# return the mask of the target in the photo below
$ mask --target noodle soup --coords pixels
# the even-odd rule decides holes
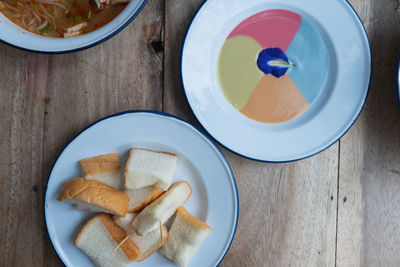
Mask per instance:
[[[23,28],[34,33],[50,37],[58,37],[65,38],[77,36],[93,31],[106,24],[116,17],[126,6],[129,0],[16,0],[0,0],[0,11],[13,22]]]

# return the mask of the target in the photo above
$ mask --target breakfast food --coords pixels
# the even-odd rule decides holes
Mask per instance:
[[[164,152],[158,152],[146,149],[139,148],[135,148],[130,151],[129,158],[125,168],[124,177],[124,188],[129,189],[137,189],[152,185],[161,190],[166,191],[170,185],[175,172],[177,161],[177,156],[173,154]]]
[[[179,266],[184,267],[188,265],[191,258],[204,239],[208,236],[212,229],[205,223],[189,214],[183,207],[179,207],[176,216],[172,225],[170,229],[168,238],[164,245],[159,251],[168,258],[173,261]]]
[[[164,191],[158,189],[153,186],[148,186],[143,188],[135,189],[125,189],[124,191],[129,197],[130,198],[129,203],[128,212],[137,212],[141,210],[150,203],[159,197]]]
[[[0,11],[13,22],[19,26],[31,32],[45,36],[54,37],[72,37],[84,34],[95,30],[103,26],[119,15],[126,6],[129,0],[118,0],[114,1],[106,0],[44,0],[28,1],[0,0]]]
[[[112,154],[107,154],[89,158],[84,159],[80,161],[81,168],[84,176],[87,179],[93,179],[101,182],[111,186],[118,189],[120,184],[120,172],[121,168],[120,165],[120,161],[118,153],[110,153]]]
[[[95,180],[89,180],[82,178],[74,178],[63,183],[63,188],[58,200],[76,205],[77,209],[87,210],[94,212],[103,212],[121,216],[125,216],[129,203],[129,197],[124,193],[115,189],[110,186]]]
[[[123,229],[126,233],[130,235],[130,240],[136,244],[139,249],[140,253],[137,261],[143,261],[157,251],[164,243],[168,236],[168,232],[167,228],[163,225],[156,229],[142,236],[137,235],[132,229],[131,221],[138,215],[135,213],[127,213],[124,217],[114,216],[114,222]]]
[[[102,266],[107,267],[111,266],[116,267],[121,266],[126,266],[129,262],[137,260],[139,256],[139,250],[135,243],[130,240],[125,241],[120,247],[119,249],[113,252],[114,248],[126,237],[126,233],[118,226],[113,221],[109,215],[105,214],[100,214],[89,220],[83,227],[77,236],[74,242],[75,246],[81,249],[85,254],[89,256],[96,265],[102,267]]]
[[[125,168],[124,192],[117,190],[120,179],[120,161],[117,153],[106,154],[80,160],[81,167],[85,178],[72,178],[64,183],[58,200],[75,205],[77,209],[101,213],[88,221],[80,231],[74,242],[97,266],[126,266],[133,261],[141,262],[156,252],[161,249],[164,255],[181,266],[186,266],[197,248],[211,230],[208,225],[188,213],[182,206],[188,200],[192,193],[192,189],[188,182],[184,181],[170,185],[175,172],[177,161],[177,155],[164,152],[158,152],[139,148],[135,148],[130,151],[130,155]],[[173,235],[169,234],[168,229],[164,224],[177,212],[171,228]]]
[[[146,207],[136,216],[132,222],[133,227],[139,235],[143,235],[151,231],[155,230],[159,226],[160,222],[163,224],[174,214],[178,207],[184,204],[190,196],[192,192],[190,185],[186,182],[180,182],[171,186],[166,193],[165,193]]]

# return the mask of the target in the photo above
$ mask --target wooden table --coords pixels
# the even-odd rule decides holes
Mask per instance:
[[[358,121],[342,139],[327,150],[312,158],[289,164],[269,164],[250,161],[223,149],[236,175],[240,199],[240,216],[237,233],[232,246],[221,265],[230,266],[400,266],[400,118],[395,99],[395,79],[396,59],[400,45],[400,12],[396,0],[351,0],[352,4],[359,14],[369,33],[373,55],[373,74],[370,94],[365,107]],[[65,55],[46,55],[24,52],[0,43],[0,262],[0,266],[57,266],[62,264],[51,245],[44,222],[43,201],[49,172],[57,157],[67,143],[87,125],[105,116],[126,110],[137,109],[156,110],[172,113],[197,125],[184,97],[180,79],[180,53],[182,41],[190,21],[203,0],[150,0],[143,11],[124,31],[105,43],[84,51]]]

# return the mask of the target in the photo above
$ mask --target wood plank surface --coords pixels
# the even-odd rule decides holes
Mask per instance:
[[[352,3],[360,15],[369,33],[373,57],[373,74],[369,97],[361,117],[348,134],[341,140],[340,155],[338,222],[337,266],[400,266],[400,117],[395,94],[395,77],[397,61],[400,45],[400,10],[398,1],[353,0]]]
[[[315,157],[300,162],[287,164],[267,164],[245,160],[229,152],[224,151],[235,172],[239,190],[240,210],[239,228],[233,245],[221,266],[334,266],[335,256],[336,221],[336,205],[338,146],[337,145]]]
[[[394,84],[397,53],[400,46],[400,12],[398,0],[350,0],[369,32],[374,61],[371,91],[365,109],[357,122],[341,141],[322,153],[309,159],[287,164],[269,164],[247,160],[221,147],[235,173],[240,199],[240,214],[237,234],[233,244],[220,266],[400,266],[400,114],[395,103]],[[105,116],[129,109],[161,110],[178,116],[200,127],[187,104],[182,88],[180,74],[180,59],[182,43],[189,24],[203,0],[149,0],[143,11],[125,30],[99,46],[77,53],[52,56],[21,51],[0,43],[0,213],[0,266],[63,266],[49,240],[45,226],[43,204],[48,175],[55,160],[66,144],[87,125]]]
[[[43,100],[45,96],[47,68],[35,68],[35,66],[47,64],[48,57],[41,55],[31,55],[2,45],[0,52],[1,67],[0,92],[1,106],[0,127],[1,131],[0,146],[0,209],[1,213],[0,226],[0,258],[3,266],[17,266],[27,262],[22,259],[27,258],[41,265],[43,264],[44,242],[49,243],[44,231],[43,211],[42,169],[43,163],[43,150],[44,104]],[[55,254],[51,249],[46,252],[55,258]]]
[[[50,170],[57,157],[67,143],[87,125],[105,116],[129,109],[145,109],[162,110],[162,74],[163,62],[151,43],[161,41],[164,24],[164,0],[151,0],[146,6],[140,15],[124,30],[113,38],[98,46],[78,53],[51,56],[24,52],[0,43],[0,108],[1,112],[0,123],[0,210],[2,215],[0,219],[0,266],[53,266],[62,265],[50,243],[45,227],[43,205],[46,184]]]
[[[334,146],[323,153],[310,159],[295,163],[285,164],[268,164],[251,161],[240,157],[226,150],[223,150],[235,173],[238,186],[240,203],[240,214],[237,234],[231,248],[220,266],[333,266],[335,262],[337,176],[338,172],[338,144]],[[183,117],[192,123],[197,124],[189,108],[183,93],[180,76],[180,58],[182,41],[193,16],[203,1],[199,0],[166,1],[165,74],[164,111]]]

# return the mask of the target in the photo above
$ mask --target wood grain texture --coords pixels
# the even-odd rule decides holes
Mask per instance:
[[[340,163],[338,221],[337,266],[399,266],[400,262],[400,118],[396,103],[395,90],[395,77],[397,60],[400,44],[400,13],[398,1],[353,0],[351,2],[359,13],[369,33],[373,57],[373,74],[369,97],[365,108],[359,121],[341,141],[340,154]]]
[[[140,15],[123,31],[113,38],[98,46],[78,53],[52,56],[29,53],[0,44],[0,159],[0,210],[2,215],[0,221],[0,266],[63,266],[52,247],[45,228],[43,202],[47,180],[52,165],[66,144],[81,130],[89,124],[105,116],[129,109],[147,109],[162,110],[162,73],[163,63],[159,53],[155,51],[153,42],[159,42],[162,38],[164,23],[164,0],[151,0],[146,6]]]
[[[235,173],[239,190],[240,208],[240,214],[238,231],[232,246],[224,261],[222,266],[334,266],[335,258],[336,216],[336,205],[338,150],[338,146],[336,145],[315,157],[297,163],[281,164],[272,164],[260,163],[246,160],[229,152],[224,151]]]
[[[48,57],[41,55],[31,55],[2,45],[0,52],[1,67],[0,92],[1,106],[0,127],[1,131],[0,152],[1,161],[0,166],[0,209],[2,215],[0,221],[0,258],[3,266],[19,266],[23,258],[27,258],[38,263],[38,265],[43,265],[44,238],[43,205],[43,192],[41,188],[42,181],[41,177],[42,173],[43,153],[42,146],[43,142],[44,106],[42,100],[45,96],[46,84],[46,68],[40,69],[34,66],[46,64]]]
[[[268,164],[251,161],[240,157],[226,150],[223,150],[235,173],[238,186],[240,203],[240,214],[237,234],[231,248],[220,266],[334,266],[335,260],[337,175],[338,171],[338,145],[335,145],[327,151],[311,159],[296,163],[284,164]],[[183,39],[193,15],[203,2],[199,0],[183,1],[166,1],[165,74],[164,110],[184,118],[196,124],[195,120],[189,108],[183,93],[180,76],[180,56]]]
[[[235,239],[221,266],[400,266],[400,116],[395,103],[394,82],[397,53],[400,46],[400,14],[398,0],[350,0],[369,32],[373,54],[374,70],[370,95],[361,117],[346,136],[341,141],[319,155],[299,162],[284,164],[269,164],[250,161],[223,149],[235,173],[240,197],[240,215],[238,229]],[[66,144],[82,129],[99,118],[129,109],[143,109],[162,110],[179,116],[199,126],[188,106],[182,88],[180,74],[180,59],[182,43],[189,24],[203,0],[151,0],[137,18],[122,32],[99,46],[74,54],[50,56],[25,52],[0,44],[0,210],[0,266],[62,266],[48,238],[44,221],[43,202],[48,175],[55,160]]]
[[[183,1],[172,0],[174,1],[166,1],[165,10],[166,23],[165,24],[165,45],[164,94],[164,103],[163,110],[187,120],[197,125],[197,124],[186,100],[182,86],[181,77],[181,72],[180,68],[181,64],[181,57],[182,47],[185,35],[191,21],[196,12],[204,1],[205,0],[190,0],[182,2]]]

